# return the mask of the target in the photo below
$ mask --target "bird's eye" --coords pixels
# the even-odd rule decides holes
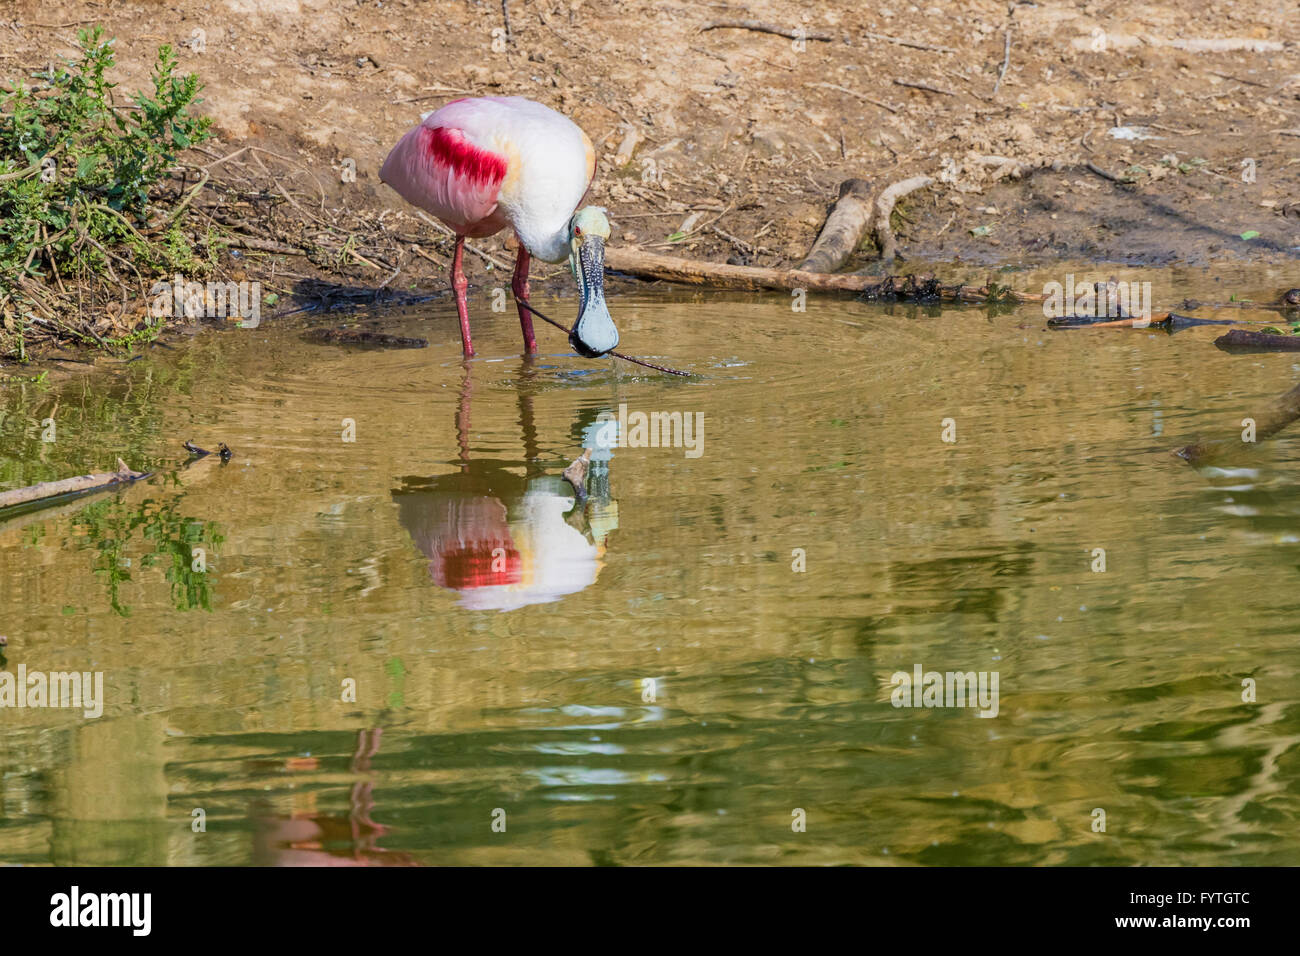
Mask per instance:
[[[574,228],[574,236],[579,236],[583,234],[581,228],[575,225]]]

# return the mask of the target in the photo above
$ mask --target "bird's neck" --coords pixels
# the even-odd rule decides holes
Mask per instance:
[[[559,263],[567,260],[570,251],[569,244],[568,225],[567,221],[557,230],[522,227],[517,229],[519,239],[532,256],[549,263]]]

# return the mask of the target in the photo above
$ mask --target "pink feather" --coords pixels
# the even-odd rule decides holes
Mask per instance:
[[[436,216],[459,234],[469,237],[492,236],[508,223],[498,211],[498,196],[509,166],[506,157],[473,144],[459,128],[440,124],[436,113],[404,136],[392,150],[381,168],[380,177],[408,201]]]

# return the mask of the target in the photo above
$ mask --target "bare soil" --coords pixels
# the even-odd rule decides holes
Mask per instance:
[[[426,112],[459,95],[528,95],[571,116],[590,134],[600,155],[594,201],[609,207],[617,242],[684,256],[766,266],[794,266],[811,246],[842,179],[861,176],[878,186],[923,173],[936,183],[901,203],[895,220],[903,262],[987,265],[1073,259],[1138,263],[1295,260],[1300,244],[1300,4],[1289,2],[1013,3],[991,0],[844,5],[762,0],[747,4],[650,0],[509,0],[509,38],[500,0],[138,0],[131,2],[8,0],[0,12],[0,76],[10,83],[54,57],[72,55],[76,28],[100,22],[116,40],[123,91],[144,85],[158,45],[170,42],[206,84],[202,109],[213,117],[217,135],[192,162],[203,166],[246,146],[260,146],[213,168],[213,187],[196,209],[251,245],[315,246],[309,257],[242,255],[240,267],[302,283],[314,279],[418,291],[444,289],[446,240],[376,178],[390,146]],[[763,22],[795,36],[708,25],[741,18]],[[507,236],[477,243],[488,256],[508,260]],[[485,261],[469,259],[471,283],[484,284]],[[868,245],[853,267],[874,258]]]

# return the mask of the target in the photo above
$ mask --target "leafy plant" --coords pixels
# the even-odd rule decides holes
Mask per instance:
[[[97,27],[78,32],[81,56],[34,74],[32,87],[20,82],[11,89],[0,88],[0,302],[9,352],[20,351],[34,310],[55,322],[68,280],[111,280],[119,289],[130,280],[143,287],[145,273],[205,273],[206,264],[197,260],[175,214],[149,224],[157,188],[175,166],[180,152],[208,138],[210,119],[190,114],[201,87],[196,74],[178,75],[176,56],[169,46],[160,47],[152,75],[152,91],[136,91],[129,104],[117,104],[108,74],[115,63],[112,41]]]

